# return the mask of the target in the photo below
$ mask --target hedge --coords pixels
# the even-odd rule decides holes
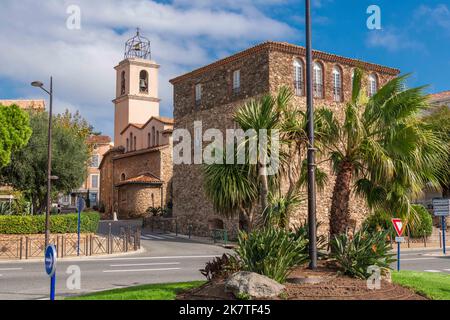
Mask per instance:
[[[19,234],[41,234],[45,233],[45,215],[38,215],[34,216],[0,216],[0,234],[18,235]],[[57,234],[70,233],[77,233],[77,228],[78,214],[59,214],[50,216],[50,225],[51,233]],[[81,214],[81,233],[97,233],[100,217],[99,213],[91,212],[87,212]]]

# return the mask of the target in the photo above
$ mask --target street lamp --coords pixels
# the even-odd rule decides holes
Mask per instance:
[[[49,244],[50,232],[50,220],[51,198],[51,181],[55,178],[52,174],[52,168],[51,170],[52,162],[52,120],[53,98],[53,79],[51,76],[50,81],[50,89],[48,90],[44,88],[43,82],[37,81],[32,82],[31,85],[34,87],[40,88],[50,96],[49,114],[48,129],[48,153],[47,184],[47,204],[45,222],[45,248],[47,248]]]
[[[316,150],[314,146],[314,110],[312,78],[312,45],[311,22],[311,9],[310,0],[305,0],[306,44],[306,62],[307,105],[308,127],[308,138],[309,142],[308,151],[308,213],[309,239],[310,269],[315,270],[317,267],[317,249],[316,236],[317,232],[316,227],[316,199],[315,172],[316,168],[315,159],[315,154]]]

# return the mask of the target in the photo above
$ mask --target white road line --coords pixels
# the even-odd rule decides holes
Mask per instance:
[[[442,271],[438,270],[424,270],[424,272],[433,273],[439,273]]]
[[[163,240],[165,239],[157,236],[151,235],[146,235],[144,236],[153,240]]]
[[[142,272],[161,271],[168,271],[181,270],[181,268],[165,268],[163,269],[141,269],[123,270],[106,270],[102,272],[107,273],[120,273],[137,272]]]
[[[449,272],[450,272],[450,269],[443,269],[444,271]]]
[[[128,267],[145,266],[149,266],[166,265],[180,265],[180,262],[170,262],[168,263],[152,263],[134,264],[126,264],[114,265],[110,265],[110,267]]]
[[[432,257],[428,258],[415,258],[405,259],[401,259],[401,261],[410,261],[425,260],[434,260],[439,258],[436,257]]]
[[[23,270],[23,268],[0,268],[0,271],[18,271]]]
[[[85,259],[85,261],[124,261],[131,260],[129,261],[136,260],[158,260],[171,259],[175,260],[184,259],[196,259],[211,258],[215,258],[221,255],[206,255],[204,256],[171,256],[151,257],[138,257],[120,258],[116,258],[96,259],[91,259],[89,260]]]

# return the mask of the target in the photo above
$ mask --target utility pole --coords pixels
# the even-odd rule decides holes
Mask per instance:
[[[316,195],[315,172],[316,168],[315,159],[315,154],[316,150],[314,146],[315,141],[314,140],[314,112],[313,89],[312,61],[313,63],[312,51],[311,13],[311,4],[310,0],[305,0],[306,30],[306,84],[308,127],[308,137],[309,141],[307,162],[308,160],[308,215],[309,237],[309,245],[310,269],[315,270],[317,267],[317,248],[316,237],[317,233],[316,212]]]

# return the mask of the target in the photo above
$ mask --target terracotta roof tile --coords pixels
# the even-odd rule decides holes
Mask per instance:
[[[29,109],[42,111],[45,110],[45,101],[43,100],[0,100],[0,104],[6,106],[17,105],[19,108],[24,109]]]
[[[138,176],[130,178],[126,180],[122,181],[115,186],[121,186],[131,184],[156,184],[158,185],[164,183],[159,178],[154,175],[150,173],[145,173]]]
[[[261,51],[266,50],[284,52],[301,55],[306,55],[306,50],[304,47],[283,42],[267,41],[223,59],[217,61],[205,66],[170,80],[170,83],[175,84],[186,79],[217,68],[240,59],[254,54]],[[346,57],[315,50],[313,52],[313,58],[320,59],[333,62],[337,62],[358,67],[366,68],[366,69],[396,76],[400,73],[400,70],[380,65]]]
[[[445,99],[450,99],[450,90],[441,92],[433,94],[432,94],[429,96],[432,101],[439,101]]]
[[[99,135],[93,135],[88,138],[87,141],[90,144],[108,144],[112,142],[112,140],[109,136]]]

